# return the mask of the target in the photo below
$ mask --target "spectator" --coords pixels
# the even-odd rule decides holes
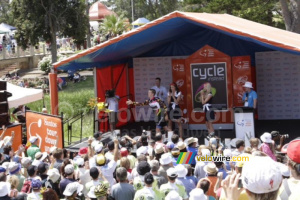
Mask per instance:
[[[56,192],[52,189],[49,188],[45,190],[42,194],[42,199],[45,200],[59,200],[59,198]]]
[[[163,176],[159,175],[158,176],[158,171],[160,167],[159,162],[156,160],[152,160],[150,161],[151,173],[156,181],[157,181],[157,186],[159,189],[161,185],[167,183],[167,178],[166,180]]]
[[[31,144],[29,148],[27,150],[27,155],[33,160],[35,159],[35,155],[36,153],[41,151],[38,145],[39,139],[39,138],[35,136],[31,136],[29,140],[29,141]]]
[[[140,162],[139,162],[137,167],[137,171],[139,175],[139,176],[134,178],[133,184],[136,191],[137,191],[143,188],[145,184],[144,183],[144,175],[149,172],[150,172],[151,169],[150,166],[147,161],[142,161]]]
[[[252,152],[259,150],[259,139],[257,138],[251,138],[250,141],[250,146],[252,150]]]
[[[179,136],[177,134],[173,134],[171,138],[171,140],[174,144],[174,148],[177,147],[177,143],[179,142]]]
[[[195,167],[194,174],[197,178],[199,180],[206,177],[206,172],[204,171],[204,167],[209,163],[206,161],[202,162],[197,162]],[[211,154],[209,150],[210,149],[200,149],[201,151],[200,150],[200,155],[198,156],[204,156],[202,157],[211,156]]]
[[[0,182],[0,200],[11,200],[11,198],[9,196],[10,184],[7,182]]]
[[[45,182],[45,186],[46,188],[50,188],[54,190],[58,196],[58,197],[62,195],[61,194],[59,188],[60,179],[61,177],[59,171],[55,168],[51,169],[49,169],[47,173],[48,177],[47,176],[47,181]]]
[[[190,152],[195,153],[195,155],[197,154],[198,150],[197,148],[198,144],[198,139],[193,137],[191,137],[187,139],[186,140],[188,146],[187,147],[187,151]],[[193,161],[192,159],[191,165],[194,166],[195,166],[196,162],[195,158]]]
[[[128,158],[126,157],[122,157],[120,161],[120,167],[124,167],[127,171],[127,178],[130,183],[132,183],[133,179],[131,175],[132,170],[130,168],[130,162]]]
[[[63,195],[65,190],[67,186],[67,185],[73,182],[77,182],[76,181],[74,178],[74,168],[72,164],[69,164],[64,167],[64,174],[63,174],[65,178],[61,181],[59,185],[61,195],[62,193]],[[83,189],[82,187],[81,191]]]
[[[217,175],[218,171],[218,169],[214,163],[209,163],[204,167],[204,171],[205,171],[207,175],[207,179],[211,182],[211,184],[207,193],[207,195],[211,196],[216,198],[216,194],[214,192],[214,188],[216,183],[218,179]]]
[[[225,180],[225,178],[226,178],[228,174],[227,175],[227,170],[224,168],[226,168],[224,163],[222,162],[214,162],[214,163],[218,169],[218,172],[222,172],[223,174],[223,175],[222,179]]]
[[[246,143],[242,140],[237,140],[236,143],[236,148],[232,153],[233,156],[238,156],[244,152],[245,144]]]
[[[64,159],[63,150],[59,148],[55,149],[53,152],[53,156],[55,160],[54,166],[53,167],[57,169],[59,171],[63,163],[63,157]]]
[[[42,182],[38,179],[33,179],[31,183],[32,192],[29,195],[28,193],[27,200],[42,200],[42,195],[40,191],[40,190],[42,186]]]
[[[83,185],[82,185],[77,182],[73,182],[69,184],[68,184],[65,189],[63,193],[63,194],[66,198],[66,200],[72,200],[77,199],[77,197],[82,195],[81,193],[83,189]]]
[[[260,148],[261,148],[261,151],[270,157],[275,161],[277,161],[275,154],[275,151],[273,141],[271,137],[271,134],[266,132],[267,133],[265,133],[260,137],[263,143]]]
[[[160,160],[159,160],[161,165],[158,171],[158,175],[163,176],[167,181],[168,179],[167,174],[167,170],[172,167],[173,167],[172,158],[170,154],[168,153],[166,153],[161,156]]]
[[[26,106],[22,105],[19,105],[18,107],[14,109],[11,116],[17,121],[20,123],[26,123],[26,118],[25,114],[26,110],[30,110],[30,108]]]
[[[9,182],[11,186],[10,190],[9,197],[14,198],[16,198],[17,197],[19,192],[17,188],[19,184],[19,181],[17,176],[13,175],[8,178],[8,182]]]
[[[116,170],[116,176],[119,183],[116,184],[112,186],[111,195],[115,200],[130,200],[134,199],[134,193],[135,195],[134,187],[126,182],[127,180],[127,172],[125,168],[121,167]]]
[[[191,165],[186,165],[186,167],[188,171],[186,177],[188,180],[192,180],[195,185],[197,185],[198,181],[197,179],[193,174],[193,167],[192,169]]]
[[[9,171],[9,176],[6,178],[10,179],[10,176],[16,176],[18,180],[18,184],[16,188],[19,192],[20,192],[24,183],[25,179],[25,178],[21,173],[21,164],[13,162],[11,162],[8,167]]]
[[[189,200],[208,200],[206,195],[204,194],[203,190],[199,188],[196,188],[192,190],[189,194],[190,197]]]
[[[48,164],[46,163],[41,162],[38,166],[38,173],[41,179],[42,183],[42,185],[45,185],[45,181],[46,182],[48,177],[47,173],[49,168]]]
[[[172,167],[167,170],[168,183],[161,185],[160,190],[160,191],[163,195],[165,198],[166,199],[170,197],[166,196],[173,191],[174,191],[179,194],[179,195],[182,199],[187,200],[188,198],[186,191],[183,185],[176,183],[176,179],[178,176],[176,169]]]
[[[183,185],[184,186],[187,193],[188,194],[196,187],[195,183],[191,180],[186,178],[186,176],[188,172],[187,168],[184,165],[180,164],[175,167],[175,168],[177,172],[178,176],[176,180],[177,182],[178,183]]]
[[[145,187],[142,189],[136,192],[134,199],[135,200],[146,199],[161,200],[163,199],[162,195],[158,189],[159,188],[153,187],[152,187],[155,180],[153,175],[149,172],[145,174],[144,179]]]
[[[92,179],[92,181],[91,181],[87,183],[86,183],[85,187],[87,192],[89,192],[91,187],[94,186],[96,186],[100,184],[100,183],[104,183],[108,185],[109,185],[106,179],[101,172],[97,167],[94,167],[90,169],[90,175]]]
[[[114,147],[114,142],[112,141],[111,140],[108,144],[108,149],[109,151],[105,153],[105,158],[108,160],[112,160],[113,159]]]

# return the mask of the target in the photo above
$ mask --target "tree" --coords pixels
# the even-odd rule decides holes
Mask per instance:
[[[8,0],[0,0],[0,23],[6,23],[10,25],[14,25],[13,23],[13,19],[12,14],[10,10],[10,6],[9,2],[11,1]]]
[[[25,48],[29,45],[37,45],[40,37],[47,41],[51,42],[52,63],[57,62],[57,53],[56,38],[57,34],[68,37],[72,37],[76,43],[82,43],[86,36],[88,19],[86,13],[86,5],[84,0],[13,0],[11,4],[13,16],[15,20],[15,26],[17,27],[16,38],[18,44]]]
[[[254,21],[260,23],[280,28],[284,27],[282,19],[280,13],[280,8],[278,5],[278,0],[268,0],[264,1],[258,0],[234,0],[236,1],[228,0],[184,0],[183,5],[183,9],[186,11],[198,12],[217,13],[225,13],[229,14]]]
[[[125,19],[121,16],[119,17],[115,15],[109,15],[105,17],[103,21],[100,25],[100,29],[102,32],[102,33],[106,35],[109,34],[110,37],[114,37],[121,34],[125,31],[126,31],[128,27],[127,26],[125,22]]]
[[[279,0],[281,6],[282,14],[284,19],[285,25],[286,30],[298,33],[300,33],[300,1],[298,0]]]

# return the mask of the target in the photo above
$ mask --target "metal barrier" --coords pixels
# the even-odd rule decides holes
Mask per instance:
[[[82,113],[79,114],[63,122],[64,125],[67,124],[67,126],[68,144],[69,146],[72,142],[72,138],[80,138],[80,142],[82,142],[82,127],[83,117],[85,116],[82,111]],[[74,123],[78,121],[79,119],[80,121],[80,137],[73,136],[73,129],[72,127]]]

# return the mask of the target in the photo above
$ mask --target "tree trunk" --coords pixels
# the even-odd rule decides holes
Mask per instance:
[[[51,17],[51,15],[49,20],[50,22],[51,38],[51,50],[52,60],[52,64],[56,62],[57,62],[57,51],[56,36],[56,26],[55,22]]]
[[[91,36],[90,29],[90,25],[89,21],[88,22],[88,26],[87,29],[88,27],[87,34],[87,48],[90,48],[91,46]],[[86,0],[86,13],[88,17],[88,20],[89,20],[89,2],[90,1]]]
[[[292,17],[291,13],[289,9],[289,6],[287,0],[280,0],[280,1],[282,12],[284,19],[286,30],[291,31],[292,23]]]

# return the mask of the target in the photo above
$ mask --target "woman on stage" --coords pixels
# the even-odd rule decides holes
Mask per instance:
[[[148,92],[148,98],[150,98],[143,103],[133,102],[133,101],[129,99],[126,103],[128,105],[142,106],[149,105],[154,112],[156,116],[155,123],[156,121],[156,132],[160,134],[162,127],[165,131],[169,131],[169,129],[166,122],[166,118],[167,112],[166,113],[167,108],[163,101],[157,97],[155,97],[156,92],[154,89],[150,89]]]
[[[178,126],[179,130],[179,135],[182,140],[183,138],[183,132],[182,123],[184,119],[182,117],[182,112],[180,108],[179,104],[182,100],[183,97],[181,92],[180,92],[178,87],[176,83],[172,83],[170,86],[170,88],[168,94],[168,113],[169,121],[168,126],[171,131],[172,129],[172,122],[176,122]]]
[[[213,95],[211,89],[211,84],[209,83],[205,83],[204,86],[203,90],[200,91],[200,100],[203,106],[203,109],[205,113],[206,126],[209,134],[209,136],[214,136],[214,130],[212,122],[215,120],[215,114],[213,109],[212,108],[212,104],[211,106]]]

